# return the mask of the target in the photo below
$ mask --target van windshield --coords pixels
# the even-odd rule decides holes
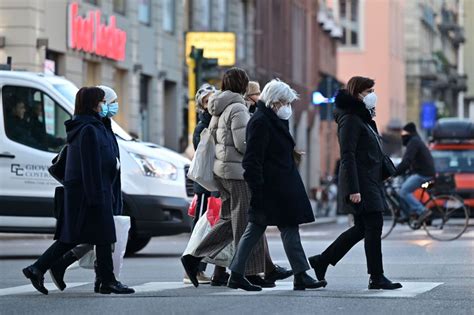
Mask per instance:
[[[434,159],[436,171],[442,173],[474,173],[474,150],[433,150],[431,152]]]
[[[75,102],[75,96],[77,93],[78,89],[76,86],[71,83],[67,82],[59,84],[54,84],[53,87],[62,95],[74,106]],[[112,128],[115,134],[120,138],[124,140],[129,141],[133,140],[133,138],[114,121],[112,119]]]

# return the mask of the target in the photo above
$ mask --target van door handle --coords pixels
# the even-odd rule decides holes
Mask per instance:
[[[9,152],[2,152],[4,153],[0,153],[0,158],[7,158],[14,159],[15,157],[15,155],[14,155]]]

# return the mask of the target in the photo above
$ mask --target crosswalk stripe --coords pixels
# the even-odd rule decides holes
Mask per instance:
[[[17,294],[21,294],[33,292],[37,292],[37,290],[30,284],[26,285],[0,289],[0,296],[12,295]],[[69,283],[68,281],[67,286],[67,288],[77,287],[85,285],[91,283],[89,282],[75,282]],[[45,283],[45,287],[50,291],[54,291],[58,290],[56,286],[52,283]]]
[[[360,290],[349,292],[345,291],[341,292],[334,290],[319,289],[306,292],[324,292],[324,296],[337,296],[352,297],[375,298],[413,298],[420,294],[428,292],[443,284],[442,282],[402,282],[403,288],[396,290]],[[293,282],[288,281],[278,282],[276,287],[272,288],[266,288],[261,291],[254,292],[250,292],[242,290],[235,290],[224,287],[207,290],[192,290],[200,295],[215,296],[231,296],[266,295],[278,294],[284,292],[293,291]],[[136,293],[149,293],[188,288],[192,288],[192,285],[187,285],[180,282],[150,282],[142,284],[130,286],[135,289]],[[15,295],[36,292],[32,285],[22,285],[22,286],[0,289],[0,296]],[[91,283],[89,282],[74,282],[67,284],[68,288],[78,287]],[[45,285],[49,291],[58,291],[53,283],[46,283]]]

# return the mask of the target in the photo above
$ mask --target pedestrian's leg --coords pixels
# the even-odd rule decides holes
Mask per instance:
[[[78,244],[74,244],[64,243],[59,241],[55,241],[38,259],[33,265],[34,267],[38,269],[43,273],[44,273],[58,260],[67,252],[76,246]]]
[[[279,227],[283,244],[287,258],[288,258],[294,274],[298,274],[302,272],[306,271],[310,269],[304,250],[302,246],[298,226],[291,226],[289,227]]]
[[[367,262],[368,274],[373,275],[381,275],[384,273],[383,269],[382,252],[381,237],[383,225],[383,216],[382,212],[375,212],[373,213],[365,214],[362,219],[363,220],[365,235],[365,239],[364,243]]]
[[[403,200],[408,208],[409,213],[415,213],[419,214],[423,212],[424,208],[420,201],[413,196],[413,192],[419,188],[427,179],[416,174],[415,174],[408,177],[403,184],[399,192],[400,195]],[[401,208],[404,209],[404,207]]]
[[[81,259],[84,256],[89,252],[94,249],[94,245],[88,244],[80,244],[73,248],[71,251],[77,259]]]
[[[264,233],[267,227],[265,226],[258,225],[254,223],[248,223],[247,227],[239,242],[238,246],[231,264],[229,268],[231,271],[241,275],[245,275],[246,264],[251,253],[254,247],[261,238]]]
[[[112,244],[102,244],[100,245],[96,245],[96,250],[97,266],[100,278],[103,284],[115,283],[116,279],[113,272],[112,248]]]
[[[341,234],[321,255],[322,262],[335,266],[337,262],[341,260],[354,245],[364,238],[364,226],[361,220],[359,215],[355,215],[354,227],[353,226]]]
[[[211,194],[202,193],[204,194],[198,194],[198,202],[195,216],[193,224],[193,230],[197,223],[200,218],[206,213],[207,209],[208,199],[210,195]],[[198,273],[202,273],[206,270],[207,264],[203,262],[201,262],[198,268]]]

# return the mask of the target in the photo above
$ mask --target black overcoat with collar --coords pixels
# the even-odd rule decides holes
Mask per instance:
[[[304,186],[293,157],[295,143],[289,131],[288,121],[279,119],[273,110],[266,107],[260,100],[257,105],[258,109],[253,115],[247,126],[246,135],[247,148],[243,159],[244,177],[251,190],[251,204],[249,212],[249,221],[260,225],[293,226],[314,221],[314,215]]]
[[[382,168],[383,153],[381,148],[378,143],[378,133],[376,124],[362,101],[352,96],[345,90],[340,90],[337,95],[335,100],[336,106],[334,113],[335,120],[338,125],[338,137],[340,148],[340,153],[341,159],[339,173],[338,202],[347,213],[359,214],[373,212],[381,212],[385,210],[387,206],[384,197],[383,189]],[[349,194],[361,193],[362,202],[357,204],[352,203],[349,199]]]

